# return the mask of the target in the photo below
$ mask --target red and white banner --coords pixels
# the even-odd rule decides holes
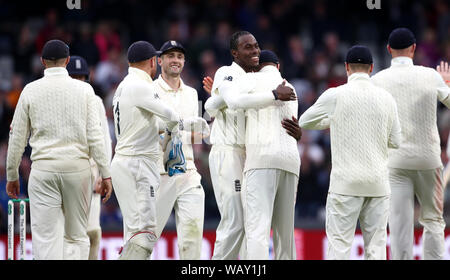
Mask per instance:
[[[297,254],[297,259],[302,260],[324,260],[326,255],[327,241],[326,235],[324,230],[311,230],[295,229],[295,235]],[[161,260],[172,260],[179,259],[176,231],[163,232],[163,234],[156,244],[151,258]],[[104,233],[101,240],[99,258],[105,260],[113,260],[118,258],[118,253],[123,242],[122,237],[122,233]],[[215,231],[205,231],[203,241],[201,259],[210,260],[213,252],[215,237]],[[355,236],[351,252],[351,259],[359,260],[364,258],[364,247],[362,234],[358,231]],[[413,252],[416,260],[422,259],[422,230],[416,230],[415,235],[415,242]],[[0,237],[0,259],[6,260],[7,249],[6,242],[8,236],[4,235]],[[444,258],[450,260],[450,228],[445,233],[445,253]],[[31,237],[29,234],[26,246],[26,259],[32,259],[31,244]],[[390,258],[389,244],[390,243],[388,235],[387,250],[387,257]],[[272,243],[270,245],[270,258],[273,258]],[[18,249],[18,237],[16,237],[16,253]]]

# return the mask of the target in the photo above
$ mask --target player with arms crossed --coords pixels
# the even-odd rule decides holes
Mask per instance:
[[[61,40],[51,40],[46,43],[43,49],[41,60],[45,67],[44,77],[28,84],[21,93],[11,126],[7,160],[7,192],[10,198],[17,198],[19,192],[18,169],[24,149],[28,141],[32,149],[31,159],[33,163],[30,175],[28,188],[30,200],[31,228],[32,232],[33,257],[38,260],[61,259],[88,259],[89,249],[89,238],[87,234],[87,224],[92,192],[92,179],[89,158],[93,158],[99,168],[102,178],[100,194],[105,195],[103,202],[108,200],[112,192],[109,165],[94,92],[89,84],[70,78],[65,68],[70,60],[69,47]]]
[[[390,92],[394,98],[397,104],[402,132],[402,143],[399,149],[390,151],[389,156],[389,166],[390,184],[392,191],[391,208],[389,222],[392,259],[413,260],[414,221],[414,197],[416,196],[421,206],[419,221],[424,227],[423,238],[423,259],[442,259],[444,255],[444,236],[445,222],[443,218],[443,208],[444,188],[442,176],[441,148],[436,118],[437,102],[438,98],[448,108],[450,108],[450,89],[435,69],[413,65],[413,59],[416,47],[414,34],[407,28],[399,28],[392,31],[389,37],[388,50],[392,57],[391,67],[377,73],[371,78],[374,84]]]
[[[148,259],[152,251],[157,238],[156,233],[156,193],[159,187],[160,178],[157,164],[160,156],[159,151],[159,134],[158,117],[164,120],[167,124],[167,129],[175,134],[178,129],[183,128],[181,119],[175,111],[161,102],[153,84],[152,78],[156,75],[157,65],[156,57],[158,53],[152,45],[145,41],[139,41],[132,44],[128,49],[129,73],[119,85],[115,93],[113,100],[115,131],[117,142],[115,153],[111,166],[112,178],[118,201],[123,216],[124,232],[124,246],[119,259]]]
[[[98,258],[99,247],[102,233],[100,223],[101,197],[99,192],[99,188],[101,185],[101,178],[98,167],[94,160],[90,157],[91,170],[93,178],[93,183],[92,188],[93,192],[90,207],[87,230],[90,242],[89,256],[89,260],[97,260]],[[70,60],[66,68],[71,77],[89,83],[89,75],[90,77],[89,68],[87,62],[83,57],[77,56],[71,56]],[[101,98],[97,94],[95,97],[97,109],[99,116],[104,137],[106,151],[108,162],[110,162],[112,157],[112,150],[110,133],[105,109]]]
[[[338,87],[329,89],[322,93],[314,104],[300,116],[300,126],[305,129],[323,129],[330,128],[332,168],[330,178],[330,185],[326,205],[326,233],[328,241],[327,259],[349,259],[358,218],[360,223],[364,241],[365,259],[386,259],[387,224],[389,211],[390,190],[388,172],[388,147],[397,148],[400,144],[400,128],[395,101],[388,92],[372,84],[369,75],[373,69],[372,55],[367,47],[361,46],[354,46],[348,51],[345,65],[348,77],[348,83]]]
[[[162,102],[178,112],[185,122],[189,119],[196,120],[191,130],[186,127],[181,134],[182,147],[186,162],[186,173],[170,176],[164,167],[162,158],[163,150],[158,164],[161,177],[161,181],[156,201],[157,221],[156,234],[159,238],[173,209],[175,213],[176,226],[180,259],[201,259],[201,247],[203,239],[204,207],[205,194],[201,184],[201,176],[196,170],[192,145],[197,139],[201,144],[201,138],[209,136],[209,127],[206,121],[198,116],[198,98],[196,90],[184,84],[180,76],[185,64],[185,49],[178,41],[167,41],[162,45],[158,62],[161,68],[161,74],[154,83]],[[160,132],[165,130],[160,127]]]

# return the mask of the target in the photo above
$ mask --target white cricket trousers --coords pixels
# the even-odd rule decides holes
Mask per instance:
[[[294,232],[294,222],[296,193],[298,182],[298,176],[292,173],[278,169],[254,169],[245,172],[242,194],[242,198],[244,213],[244,222],[245,226],[247,259],[252,260],[256,260],[261,259],[266,261],[269,257],[269,250],[270,232],[272,227],[273,233],[274,258],[278,260],[296,260],[296,254]]]
[[[351,246],[353,242],[358,219],[362,233],[364,242],[364,259],[369,260],[386,260],[387,225],[389,210],[389,196],[375,197],[363,197],[342,195],[329,192],[327,197],[326,208],[326,233],[328,241],[327,256],[327,260],[346,260],[350,259]]]
[[[92,185],[91,189],[92,195],[89,214],[88,218],[88,222],[87,231],[100,230],[101,230],[100,221],[101,199],[101,195],[97,193],[95,193],[95,189],[98,182],[102,183],[101,182],[101,178],[102,179],[97,166],[93,160],[90,160],[91,167]]]
[[[142,157],[125,156],[116,154],[113,159],[111,165],[112,184],[116,195],[123,218],[124,244],[132,237],[139,233],[147,233],[155,237],[151,244],[149,244],[147,249],[152,250],[156,241],[156,192],[158,191],[160,178],[156,161],[146,157]]]
[[[391,253],[392,259],[401,260],[413,260],[414,224],[414,199],[416,196],[420,206],[420,210],[419,223],[424,227],[423,234],[423,258],[426,260],[439,260],[444,258],[445,242],[444,231],[446,225],[443,216],[444,187],[442,183],[442,168],[438,168],[429,170],[412,170],[398,169],[390,168],[390,182],[392,193],[391,209],[389,220],[389,227],[391,246]]]
[[[28,191],[30,200],[30,216],[32,236],[33,257],[37,260],[59,260],[63,259],[88,260],[90,242],[87,233],[87,224],[92,192],[91,193],[92,179],[89,163],[86,159],[86,168],[80,171],[74,172],[55,172],[43,171],[32,167],[29,179]]]
[[[89,260],[98,260],[99,247],[102,233],[100,223],[101,201],[101,194],[95,193],[95,189],[98,183],[102,184],[101,183],[102,178],[101,177],[97,166],[94,161],[90,159],[92,178],[92,195],[89,214],[88,219],[87,231],[90,241],[90,245]]]
[[[161,181],[156,201],[157,224],[156,229],[156,234],[159,239],[173,208],[175,212],[175,216],[179,254],[180,259],[185,260],[197,260],[201,258],[201,248],[203,240],[204,210],[205,196],[201,181],[201,175],[195,170],[187,170],[186,173],[170,177],[166,174],[161,176]]]
[[[241,191],[245,158],[245,150],[232,147],[218,147],[213,144],[209,156],[209,164],[211,179],[215,196],[221,219],[216,230],[216,238],[212,260],[229,260],[238,259],[238,257],[243,258],[245,253],[242,251],[244,248],[243,243],[245,238],[243,212],[241,197]]]

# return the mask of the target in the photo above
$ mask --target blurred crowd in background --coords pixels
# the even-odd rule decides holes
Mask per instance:
[[[417,36],[417,51],[414,63],[434,68],[442,60],[450,62],[450,3],[445,0],[424,1],[408,0],[381,0],[381,9],[368,10],[365,0],[356,1],[340,0],[329,1],[291,0],[268,1],[264,0],[237,1],[205,0],[176,1],[100,0],[81,0],[81,10],[71,10],[66,7],[66,1],[0,1],[0,228],[2,233],[6,232],[6,208],[8,198],[5,191],[6,179],[5,173],[9,126],[19,97],[24,85],[43,76],[43,68],[40,61],[41,49],[46,41],[57,38],[68,43],[72,55],[80,55],[87,59],[91,70],[90,82],[99,96],[103,99],[110,125],[111,136],[115,145],[112,109],[112,98],[117,85],[127,73],[126,48],[136,40],[148,40],[158,49],[167,40],[178,40],[187,49],[186,64],[182,77],[186,84],[197,89],[202,110],[208,95],[202,88],[202,79],[206,76],[212,76],[219,67],[230,64],[229,40],[232,33],[239,30],[246,30],[254,34],[261,48],[275,51],[280,58],[282,75],[294,85],[299,96],[299,116],[312,105],[321,93],[328,88],[346,83],[346,74],[343,62],[348,48],[355,43],[368,45],[374,54],[375,72],[390,66],[390,57],[386,49],[388,35],[395,27],[409,27]],[[321,131],[304,131],[299,146],[301,157],[301,173],[298,188],[296,210],[296,226],[303,228],[322,228],[324,224],[324,211],[331,167],[329,130]],[[205,192],[205,229],[215,230],[220,218],[212,188],[208,165],[209,144],[194,144],[197,165]],[[104,231],[122,231],[121,213],[114,196],[109,202],[102,206],[101,223]],[[448,160],[445,153],[450,127],[450,112],[439,103],[438,120],[442,149],[442,160],[445,165]],[[22,196],[27,197],[27,182],[31,164],[29,146],[25,152],[20,168]],[[446,221],[450,224],[450,198],[447,191],[445,206]],[[174,223],[169,220],[168,228],[174,228]]]

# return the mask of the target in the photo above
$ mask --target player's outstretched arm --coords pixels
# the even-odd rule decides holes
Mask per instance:
[[[329,89],[322,94],[313,105],[309,108],[300,116],[299,123],[300,127],[305,129],[316,130],[321,130],[329,128],[329,123],[330,116],[334,110],[336,103],[336,97],[335,93],[333,89]]]
[[[143,87],[139,89],[136,89],[134,97],[135,97],[136,106],[144,110],[152,113],[161,118],[167,124],[167,128],[171,131],[179,123],[181,119],[177,112],[167,105],[163,103],[160,99],[158,93],[154,92],[149,93],[147,87]]]

